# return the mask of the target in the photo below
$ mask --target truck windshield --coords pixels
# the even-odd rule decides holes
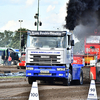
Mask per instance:
[[[55,37],[51,36],[53,37],[49,37],[43,36],[45,37],[33,36],[29,36],[28,39],[27,43],[27,47],[34,47],[38,48],[36,47],[43,48],[65,48],[66,46],[66,36],[60,37]]]

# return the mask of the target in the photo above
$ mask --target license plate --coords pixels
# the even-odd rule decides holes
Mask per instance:
[[[45,71],[41,70],[40,73],[49,73],[49,71]]]
[[[52,75],[48,73],[49,74],[45,74],[41,73],[38,75]]]

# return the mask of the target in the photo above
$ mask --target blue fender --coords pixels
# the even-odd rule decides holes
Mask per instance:
[[[72,69],[72,80],[79,80],[80,78],[81,68],[85,65],[81,64],[73,64]]]

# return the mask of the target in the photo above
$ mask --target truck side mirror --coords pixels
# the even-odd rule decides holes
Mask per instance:
[[[67,50],[70,50],[70,48],[67,48]]]
[[[71,40],[71,46],[74,46],[74,40]]]

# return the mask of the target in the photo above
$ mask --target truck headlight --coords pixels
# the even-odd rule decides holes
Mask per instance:
[[[31,75],[31,73],[28,73],[28,75]]]
[[[65,68],[57,68],[57,71],[65,71]]]
[[[59,76],[63,76],[63,74],[59,74]]]
[[[26,70],[33,70],[35,68],[31,67],[26,67]]]

